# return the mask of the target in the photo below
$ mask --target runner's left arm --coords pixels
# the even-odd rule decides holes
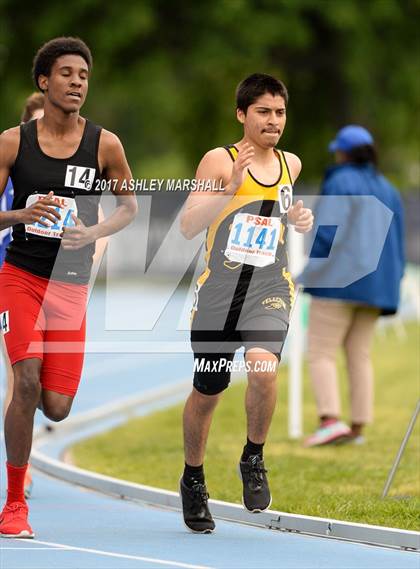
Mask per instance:
[[[87,227],[78,218],[74,218],[76,226],[64,230],[62,245],[64,249],[77,250],[99,239],[116,233],[125,227],[135,218],[138,209],[136,197],[132,191],[122,189],[123,183],[128,187],[132,176],[122,144],[116,135],[103,129],[101,133],[99,148],[99,164],[105,178],[112,181],[111,187],[117,201],[116,208],[108,218],[95,225]]]

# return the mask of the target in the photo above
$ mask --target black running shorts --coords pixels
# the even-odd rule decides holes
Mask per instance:
[[[289,282],[277,276],[263,279],[243,279],[238,283],[218,281],[210,277],[200,289],[196,306],[192,314],[191,343],[194,354],[194,387],[201,393],[211,395],[216,394],[226,389],[230,381],[230,371],[227,362],[232,361],[236,350],[243,346],[246,352],[252,348],[261,348],[272,353],[280,360],[288,329],[291,300]]]

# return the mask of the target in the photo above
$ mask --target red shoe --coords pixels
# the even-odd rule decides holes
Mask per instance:
[[[9,504],[6,504],[0,516],[0,537],[9,538],[34,538],[34,533],[27,520],[28,516],[28,508],[25,502],[13,502]]]

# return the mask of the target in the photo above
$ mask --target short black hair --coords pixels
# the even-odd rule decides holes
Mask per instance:
[[[40,47],[34,58],[32,72],[33,79],[37,88],[42,91],[38,84],[38,79],[40,75],[49,76],[53,65],[57,58],[64,55],[73,54],[81,56],[86,62],[90,73],[93,65],[92,55],[89,48],[84,41],[79,38],[73,37],[58,37],[49,41]]]
[[[288,92],[286,87],[283,82],[269,75],[260,73],[254,73],[243,80],[238,86],[236,92],[236,103],[237,109],[239,109],[246,113],[249,106],[255,102],[257,98],[267,93],[274,95],[280,95],[284,99],[286,106],[288,102]]]

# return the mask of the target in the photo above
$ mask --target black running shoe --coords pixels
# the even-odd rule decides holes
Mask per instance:
[[[208,507],[208,500],[209,496],[205,485],[197,482],[193,484],[192,488],[187,487],[181,477],[180,484],[180,494],[182,502],[183,514],[185,525],[192,531],[198,533],[209,533],[213,532],[215,528],[215,524]]]
[[[271,504],[271,496],[266,473],[268,472],[264,467],[264,461],[257,455],[251,455],[246,462],[240,461],[239,466],[239,473],[243,483],[243,504],[247,510],[253,513],[258,513],[268,509]]]

